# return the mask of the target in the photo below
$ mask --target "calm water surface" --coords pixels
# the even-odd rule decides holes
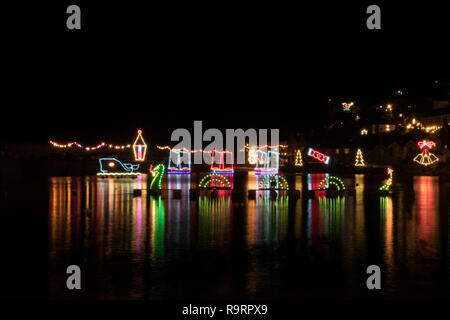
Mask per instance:
[[[232,200],[227,191],[220,191],[217,199],[203,196],[194,201],[189,196],[189,189],[198,183],[198,176],[192,175],[166,175],[162,188],[182,189],[182,198],[145,196],[133,197],[133,188],[146,188],[147,183],[145,175],[135,179],[98,179],[94,177],[55,177],[50,180],[49,224],[50,298],[70,297],[65,288],[65,269],[69,263],[80,265],[83,273],[83,297],[117,299],[274,298],[368,298],[449,297],[449,265],[448,202],[446,188],[437,177],[425,176],[414,177],[409,184],[397,183],[398,192],[391,197],[380,197],[373,191],[379,187],[379,180],[358,174],[343,178],[347,186],[355,185],[356,195],[339,198],[326,198],[324,194],[313,200],[304,196],[304,189],[315,189],[326,174],[307,174],[294,176],[291,180],[302,195],[299,201],[280,196],[277,200],[270,200],[268,194],[261,194],[257,199],[240,203]],[[365,285],[367,265],[378,264],[383,271],[381,292],[368,292]],[[243,190],[256,188],[260,178],[250,173],[242,177],[233,177],[235,186],[246,186]]]

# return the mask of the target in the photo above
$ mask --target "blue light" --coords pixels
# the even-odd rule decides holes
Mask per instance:
[[[113,167],[116,163],[120,165],[124,171],[129,172],[133,172],[139,169],[140,164],[123,163],[119,160],[115,158],[101,158],[99,159],[100,167],[100,172],[105,173],[109,173],[108,169],[103,168],[105,167],[109,167],[112,162]],[[104,166],[102,161],[108,161],[108,164]]]
[[[232,171],[210,171],[211,174],[225,174],[232,175],[235,173]]]

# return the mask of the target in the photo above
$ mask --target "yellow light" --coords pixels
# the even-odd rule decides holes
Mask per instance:
[[[114,167],[115,166],[114,162],[110,162],[108,163],[109,167]]]

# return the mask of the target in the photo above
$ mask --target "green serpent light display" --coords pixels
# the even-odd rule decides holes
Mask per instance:
[[[152,169],[151,173],[153,177],[152,181],[150,185],[150,189],[156,190],[160,190],[161,188],[162,179],[165,172],[165,166],[162,164],[160,164],[158,165]]]

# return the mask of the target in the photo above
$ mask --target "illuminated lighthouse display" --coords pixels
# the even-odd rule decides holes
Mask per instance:
[[[136,161],[144,161],[145,159],[147,148],[147,146],[142,136],[142,130],[138,130],[138,135],[133,145],[133,149],[135,160]]]

